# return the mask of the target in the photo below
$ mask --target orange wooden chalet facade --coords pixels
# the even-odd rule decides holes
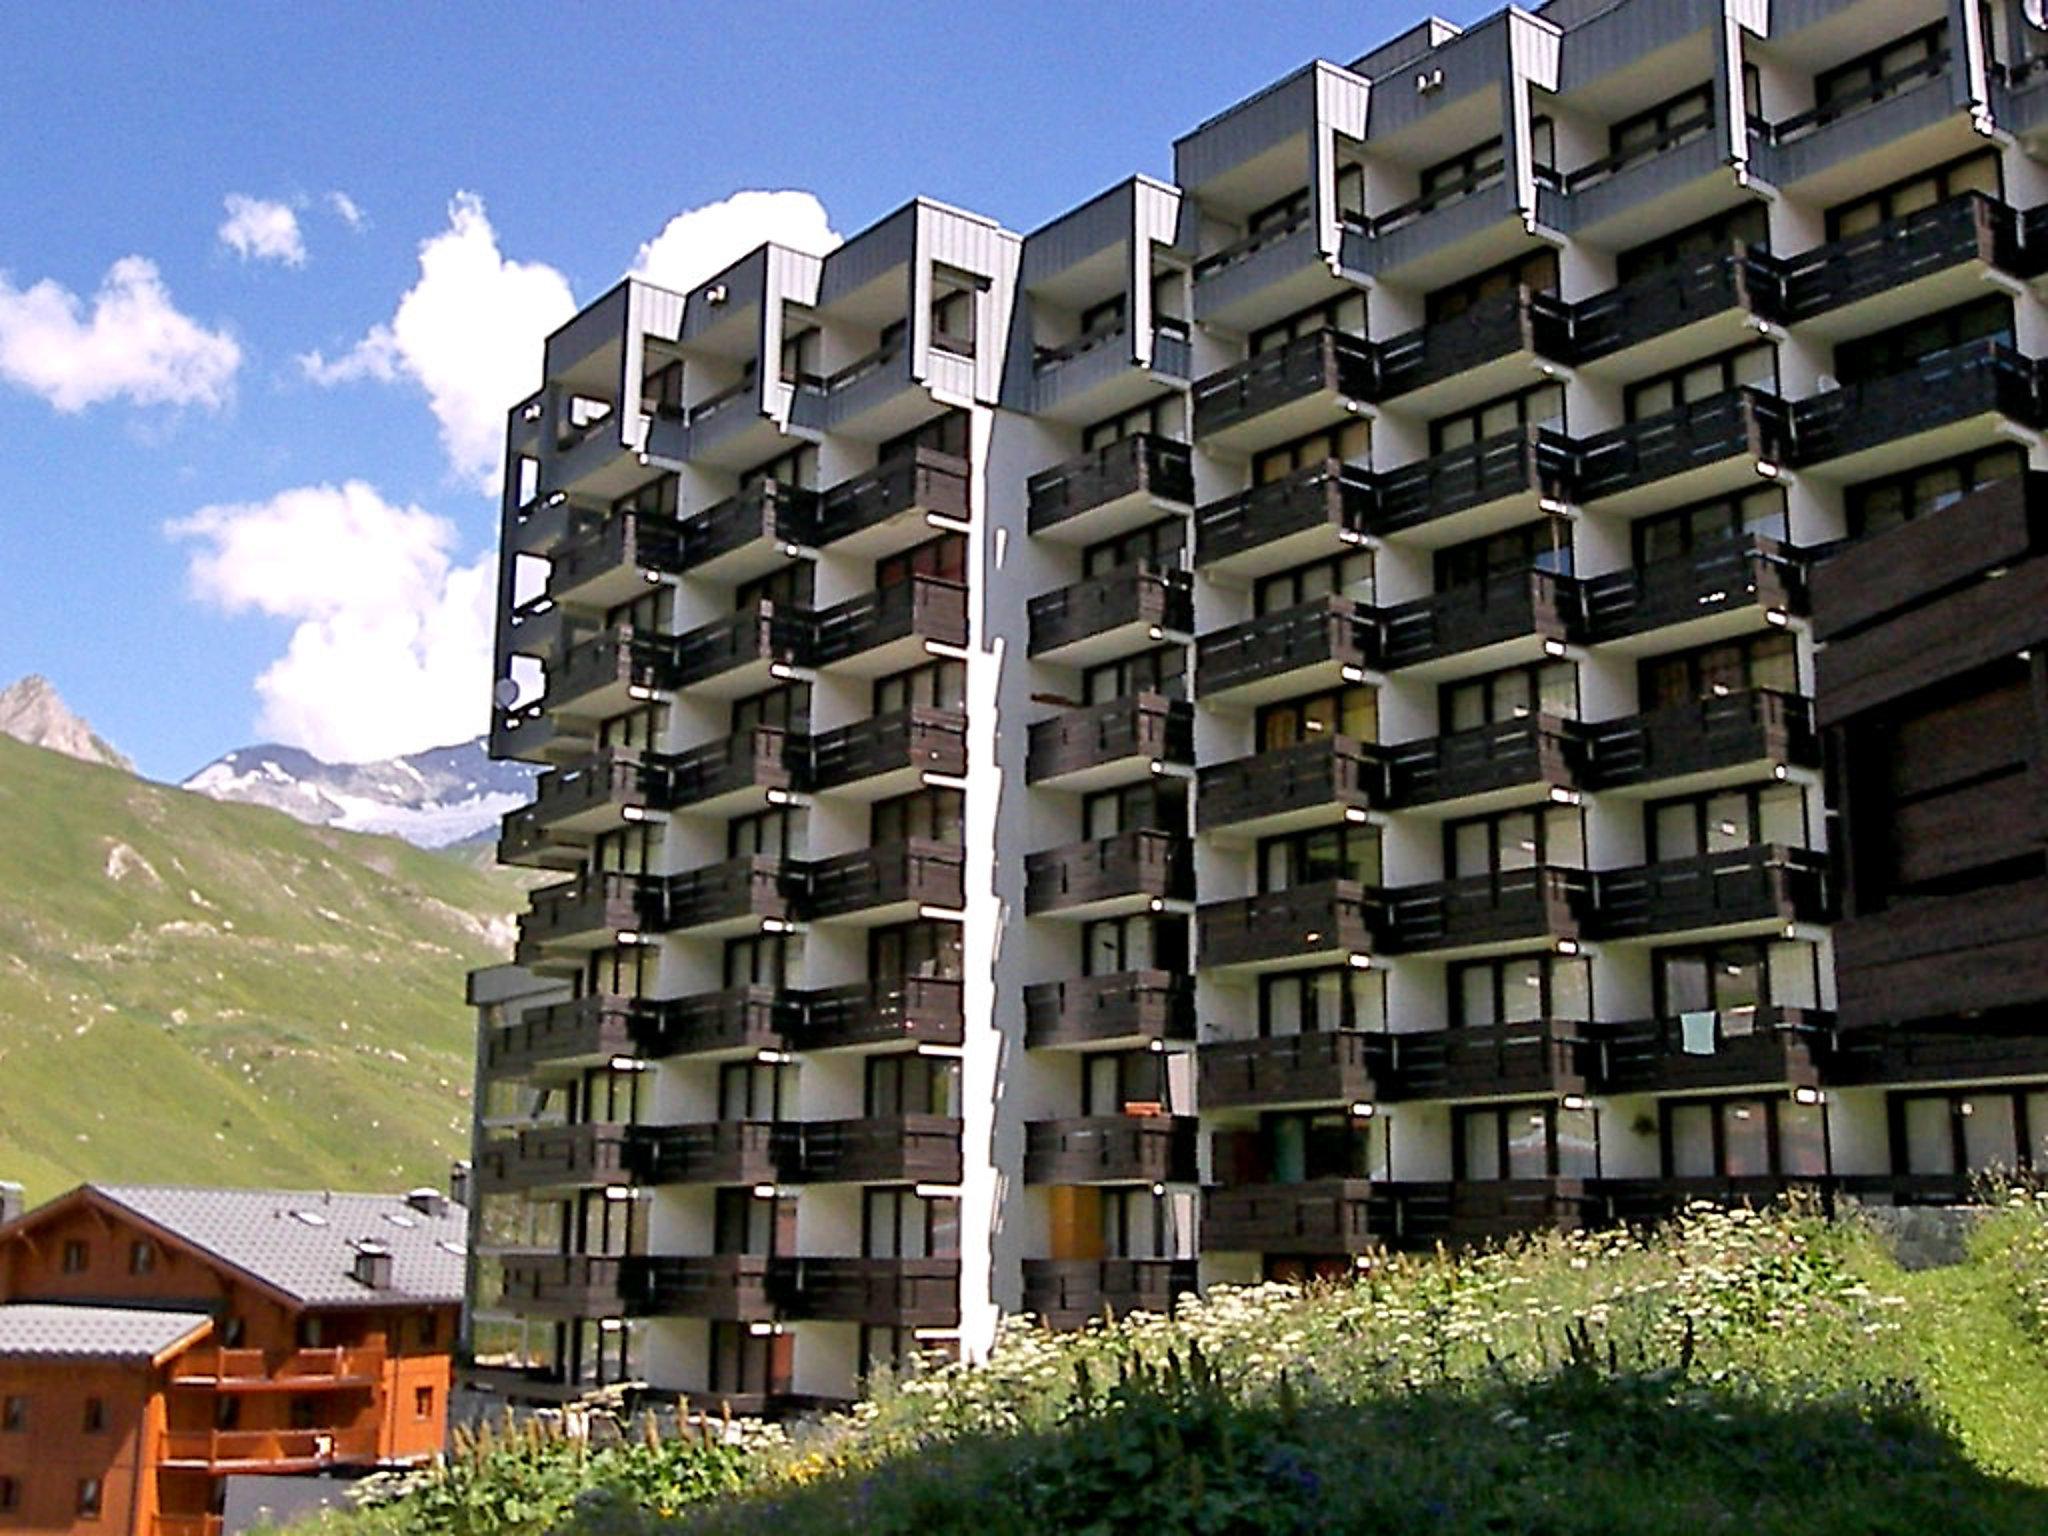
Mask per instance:
[[[229,1477],[349,1471],[421,1460],[442,1448],[462,1288],[466,1215],[430,1190],[407,1196],[86,1185],[0,1228],[0,1534],[66,1532],[95,1536],[218,1536]]]

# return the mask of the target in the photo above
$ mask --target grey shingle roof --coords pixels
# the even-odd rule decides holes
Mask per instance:
[[[95,1185],[90,1188],[100,1196],[309,1306],[388,1305],[409,1302],[459,1303],[463,1294],[467,1213],[451,1202],[439,1216],[413,1209],[402,1196],[289,1191]],[[360,1244],[381,1243],[391,1254],[391,1283],[382,1289],[365,1285],[351,1274]]]
[[[205,1314],[94,1306],[27,1303],[0,1305],[0,1358],[87,1358],[149,1361],[206,1329],[211,1321]]]

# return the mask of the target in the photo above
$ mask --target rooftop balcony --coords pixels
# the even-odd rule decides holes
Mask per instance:
[[[824,1320],[893,1328],[950,1328],[959,1326],[961,1262],[958,1258],[882,1258],[784,1257],[771,1261],[768,1288],[783,1317],[795,1320]]]
[[[1467,814],[1553,798],[1553,791],[1569,791],[1579,787],[1584,756],[1579,726],[1555,716],[1541,714],[1420,739],[1379,748],[1387,779],[1386,803],[1400,809],[1427,808],[1436,814]]]
[[[770,1258],[765,1255],[641,1255],[627,1260],[629,1294],[635,1297],[635,1311],[641,1315],[744,1322],[772,1322],[779,1314],[769,1291]]]
[[[1393,1063],[1387,1097],[1402,1100],[1476,1100],[1511,1097],[1551,1098],[1587,1092],[1596,1079],[1600,1056],[1585,1024],[1567,1020],[1542,1019],[1512,1023],[1397,1033],[1390,1036]]]
[[[853,678],[885,676],[919,664],[929,656],[931,644],[964,648],[968,639],[967,588],[964,584],[927,575],[914,575],[881,590],[868,592],[814,613],[810,661],[817,668],[833,668]]]
[[[1826,921],[1830,908],[1823,855],[1805,849],[1774,845],[1759,845],[1623,869],[1598,872],[1595,938],[1624,939],[1659,934]]]
[[[647,926],[663,932],[692,932],[701,937],[716,937],[758,931],[765,921],[787,921],[796,916],[804,885],[802,867],[773,855],[749,855],[662,878],[651,906],[658,917]]]
[[[1197,640],[1196,693],[1201,702],[1244,706],[1361,681],[1379,661],[1379,626],[1376,610],[1348,599],[1325,597],[1206,633]]]
[[[1631,512],[1655,506],[1671,506],[1757,485],[1758,466],[1784,463],[1792,438],[1791,407],[1775,396],[1745,386],[1638,420],[1576,442],[1573,477],[1576,500],[1616,512]]]
[[[672,662],[671,687],[691,689],[704,698],[735,698],[763,690],[776,682],[779,671],[808,664],[812,632],[810,614],[763,600],[756,605],[685,632],[670,642]]]
[[[2003,441],[1999,418],[2036,430],[2048,427],[2048,368],[2040,361],[1987,338],[1945,349],[1902,371],[1833,389],[1798,401],[1791,408],[1788,465],[1814,468],[1829,478],[1851,482]]]
[[[1433,547],[1457,542],[1531,519],[1546,501],[1567,496],[1572,465],[1571,441],[1548,429],[1530,425],[1382,472],[1376,476],[1379,490],[1378,533],[1410,532],[1415,543]]]
[[[660,886],[650,877],[604,871],[586,872],[571,880],[533,891],[529,910],[520,916],[519,956],[522,964],[536,957],[541,949],[587,950],[612,943],[619,933],[635,933],[653,925],[647,919]]]
[[[1097,541],[1190,506],[1194,500],[1190,449],[1186,445],[1147,432],[1126,437],[1030,477],[1027,486],[1030,533],[1060,542],[1083,544]]]
[[[869,717],[809,738],[806,787],[815,792],[837,792],[851,800],[867,802],[906,793],[920,787],[928,774],[951,778],[965,774],[967,765],[967,723],[964,711],[924,706],[913,707]]]
[[[1194,437],[1206,447],[1245,455],[1343,419],[1375,396],[1376,361],[1369,341],[1327,328],[1310,334],[1198,380],[1193,388]]]
[[[1592,903],[1592,878],[1585,870],[1536,866],[1398,888],[1387,893],[1387,948],[1403,953],[1469,951],[1578,937]]]
[[[655,1184],[763,1185],[777,1182],[780,1171],[776,1153],[780,1126],[768,1121],[723,1120],[694,1124],[634,1127],[630,1155],[638,1183]]]
[[[801,1020],[787,1029],[788,1046],[800,1052],[910,1045],[960,1046],[964,1037],[963,982],[937,977],[883,978],[801,993]]]
[[[629,1127],[614,1122],[534,1127],[485,1142],[479,1150],[476,1172],[479,1194],[601,1187],[634,1183],[636,1176],[628,1153]]]
[[[1186,1041],[1195,1038],[1195,1002],[1192,976],[1161,970],[1140,970],[1033,984],[1025,988],[1027,1049],[1141,1048],[1156,1041]]]
[[[804,740],[776,726],[759,726],[691,748],[665,760],[661,777],[665,782],[667,808],[709,814],[734,814],[768,805],[770,794],[801,786]]]
[[[1375,747],[1342,736],[1328,736],[1202,768],[1196,805],[1196,830],[1205,833],[1228,831],[1233,837],[1252,838],[1333,822],[1362,819],[1368,810],[1387,803],[1383,753]]]
[[[1172,1312],[1179,1297],[1197,1291],[1199,1266],[1195,1259],[1092,1259],[1070,1260],[1028,1259],[1023,1261],[1022,1309],[1054,1329],[1080,1328],[1106,1315],[1120,1317],[1139,1312],[1162,1315]]]
[[[1253,577],[1364,546],[1373,531],[1379,505],[1378,485],[1370,473],[1334,459],[1319,461],[1291,475],[1198,507],[1194,521],[1195,567],[1208,572]]]
[[[780,1180],[795,1183],[923,1183],[954,1185],[961,1181],[961,1121],[927,1114],[786,1123],[778,1127],[776,1158]]]
[[[864,927],[909,920],[928,908],[958,911],[964,907],[964,848],[922,838],[868,847],[809,862],[802,874],[801,916],[816,920],[841,920]]]
[[[1792,1088],[1819,1084],[1834,1034],[1832,1015],[1818,1010],[1777,1007],[1765,1004],[1700,1014],[1693,1025],[1676,1016],[1587,1026],[1599,1045],[1599,1090],[1610,1094],[1718,1091],[1750,1087]]]
[[[1121,1114],[1027,1122],[1023,1181],[1028,1185],[1143,1184],[1190,1183],[1196,1182],[1198,1121],[1192,1116]]]
[[[587,531],[558,545],[551,554],[546,593],[558,606],[603,612],[645,593],[665,575],[678,573],[683,567],[680,527],[671,519],[619,511]]]
[[[1483,672],[1560,653],[1562,647],[1580,642],[1585,636],[1579,583],[1573,578],[1534,568],[1496,575],[1382,610],[1381,664],[1386,670],[1407,669],[1413,676],[1430,677]]]
[[[1377,399],[1400,402],[1403,410],[1420,415],[1440,414],[1498,396],[1533,380],[1542,359],[1568,365],[1574,360],[1573,309],[1552,295],[1521,287],[1481,300],[1457,317],[1422,326],[1375,345],[1378,377]]]
[[[528,1077],[541,1072],[572,1071],[638,1052],[647,1007],[639,999],[611,994],[589,994],[568,1001],[526,1011],[513,1023],[489,1030],[483,1037],[481,1066],[486,1075],[497,1077]]]
[[[1803,553],[1771,539],[1749,535],[1676,558],[1581,579],[1580,586],[1589,641],[1610,644],[1621,654],[1695,646],[1807,612]]]
[[[1205,1252],[1248,1252],[1293,1255],[1367,1254],[1385,1247],[1399,1234],[1396,1203],[1383,1187],[1365,1179],[1322,1179],[1293,1184],[1244,1184],[1204,1191],[1201,1233]]]
[[[1393,1062],[1392,1036],[1381,1032],[1339,1028],[1251,1039],[1204,1042],[1199,1049],[1199,1102],[1204,1112],[1236,1108],[1272,1109],[1284,1106],[1371,1103],[1385,1097]]]
[[[1193,759],[1193,724],[1191,704],[1144,692],[1092,705],[1068,707],[1051,718],[1032,722],[1028,729],[1025,776],[1028,785],[1091,791],[1141,781],[1168,766],[1191,766]]]
[[[1242,898],[1205,902],[1199,907],[1197,962],[1203,968],[1279,969],[1345,963],[1351,956],[1369,954],[1378,947],[1383,920],[1380,892],[1352,881],[1328,880]]]
[[[1193,630],[1192,578],[1188,572],[1147,561],[1138,561],[1029,600],[1027,607],[1029,630],[1028,654],[1033,660],[1083,668],[1157,644],[1169,635],[1186,636]]]
[[[680,571],[720,581],[742,582],[770,572],[791,558],[795,551],[817,544],[818,493],[773,481],[758,481],[731,497],[679,521]]]
[[[1025,911],[1027,916],[1054,916],[1079,921],[1162,909],[1167,903],[1192,901],[1194,894],[1192,848],[1186,836],[1161,830],[1139,829],[1025,856]]]
[[[1588,788],[1678,794],[1785,768],[1818,769],[1821,759],[1811,699],[1768,689],[1727,694],[1582,727],[1586,743],[1586,780]]]
[[[877,559],[926,540],[936,529],[965,526],[971,514],[971,470],[967,461],[923,447],[898,455],[827,490],[818,501],[814,536],[819,547]]]

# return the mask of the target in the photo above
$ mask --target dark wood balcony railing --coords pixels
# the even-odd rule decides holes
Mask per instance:
[[[964,907],[964,848],[925,839],[911,839],[815,860],[803,867],[801,909],[805,916],[816,919],[847,917],[874,908],[913,903],[957,910]]]
[[[1305,668],[1332,664],[1365,670],[1379,661],[1380,631],[1376,609],[1341,598],[1322,598],[1204,634],[1197,643],[1197,695],[1206,696],[1237,687],[1275,679]]]
[[[2023,268],[2018,217],[2011,207],[1984,193],[1972,191],[1886,222],[1870,230],[1821,245],[1779,261],[1780,320],[1794,322],[1891,291],[1924,276],[1974,262],[2016,273]]]
[[[1325,736],[1200,769],[1197,806],[1197,830],[1204,831],[1314,810],[1363,810],[1386,802],[1384,761],[1380,749],[1344,736]]]
[[[776,1162],[780,1178],[792,1182],[883,1182],[957,1184],[961,1178],[961,1120],[929,1114],[790,1123],[777,1127]]]
[[[1587,1027],[1598,1044],[1600,1089],[1610,1093],[1680,1092],[1751,1086],[1811,1086],[1818,1082],[1833,1039],[1833,1017],[1824,1011],[1762,1004],[1701,1013],[1692,1025],[1677,1017],[1595,1024]]]
[[[672,641],[673,685],[678,688],[706,682],[724,673],[759,662],[777,662],[789,665],[808,664],[812,630],[809,615],[801,610],[790,610],[764,600],[754,607],[688,631]]]
[[[1131,625],[1142,624],[1156,631],[1187,635],[1193,628],[1192,578],[1187,571],[1142,560],[1029,600],[1027,605],[1028,653],[1036,657]]]
[[[1411,1246],[1443,1240],[1460,1245],[1494,1244],[1513,1237],[1545,1232],[1573,1232],[1600,1223],[1607,1207],[1596,1186],[1583,1179],[1560,1177],[1498,1180],[1467,1180],[1452,1184],[1407,1183],[1401,1186],[1400,1201],[1403,1243]]]
[[[640,930],[650,913],[658,886],[645,877],[614,872],[599,871],[582,873],[572,880],[545,887],[532,893],[530,909],[520,920],[522,946],[527,947],[592,939],[605,934]]]
[[[1706,257],[1659,269],[1575,304],[1572,316],[1572,347],[1577,363],[1589,362],[1726,313],[1740,310],[1766,318],[1779,317],[1779,283],[1774,263],[1766,253],[1735,246]]]
[[[1553,715],[1538,714],[1493,725],[1487,725],[1381,748],[1387,780],[1386,803],[1404,807],[1486,794],[1520,786],[1574,787],[1578,782],[1584,757],[1579,726]]]
[[[1199,568],[1223,562],[1276,542],[1317,529],[1328,529],[1337,542],[1361,543],[1375,528],[1380,501],[1378,484],[1370,472],[1332,459],[1316,461],[1288,476],[1199,506],[1194,519],[1195,564]]]
[[[783,545],[809,546],[817,543],[817,492],[772,481],[759,481],[720,503],[680,521],[681,567],[685,572],[760,541]]]
[[[1417,952],[1545,938],[1577,938],[1592,902],[1592,879],[1585,870],[1538,865],[1446,880],[1387,892],[1387,947],[1400,952]]]
[[[558,545],[551,555],[546,591],[559,602],[575,602],[593,583],[622,570],[672,574],[682,570],[680,526],[674,519],[623,511],[606,518],[587,531]]]
[[[1597,874],[1594,936],[1615,938],[1764,921],[1781,923],[1824,921],[1830,909],[1824,855],[1804,849],[1771,844],[1746,847]]]
[[[549,670],[543,704],[550,711],[575,712],[598,695],[610,696],[614,690],[664,691],[687,681],[677,670],[672,645],[664,638],[642,634],[623,624],[570,648],[559,666]]]
[[[651,1184],[773,1184],[780,1174],[775,1148],[780,1127],[769,1121],[729,1120],[691,1124],[633,1127],[630,1157],[639,1182]]]
[[[2034,429],[2048,427],[2048,373],[2041,362],[1993,340],[1980,340],[1944,349],[1901,371],[1842,386],[1798,401],[1791,408],[1788,463],[1800,467],[1826,462],[1980,415],[1994,412]]]
[[[1572,480],[1577,499],[1591,502],[1713,464],[1745,458],[1765,463],[1784,463],[1791,439],[1791,407],[1777,396],[1744,386],[1641,419],[1576,442]]]
[[[1530,569],[1499,574],[1381,610],[1381,664],[1388,669],[1424,663],[1520,639],[1541,639],[1570,644],[1585,637],[1580,589],[1574,578],[1544,570]]]
[[[1772,690],[1749,690],[1666,707],[1622,719],[1585,726],[1587,788],[1601,789],[1633,785],[1755,762],[1817,767],[1821,759],[1812,699]]]
[[[768,1321],[776,1317],[776,1306],[769,1293],[770,1260],[766,1255],[638,1256],[628,1262],[629,1283],[640,1314],[728,1321]]]
[[[479,1153],[476,1170],[479,1191],[488,1194],[550,1187],[595,1186],[631,1183],[635,1176],[628,1150],[630,1128],[613,1122],[529,1128],[485,1143]]]
[[[1490,362],[1522,352],[1566,362],[1573,360],[1572,309],[1555,296],[1523,286],[1481,300],[1453,319],[1422,326],[1377,345],[1378,398],[1389,399],[1435,384]]]
[[[1805,561],[1800,552],[1773,539],[1750,535],[1682,556],[1583,579],[1579,583],[1591,640],[1601,641],[1640,633],[1752,606],[1760,614],[1797,615],[1806,612]]]
[[[822,548],[913,509],[962,522],[970,516],[970,466],[966,460],[920,447],[830,488],[818,499],[815,539]]]
[[[1248,1184],[1205,1191],[1201,1232],[1204,1250],[1285,1254],[1362,1254],[1385,1246],[1396,1231],[1394,1201],[1372,1182],[1362,1179],[1324,1179],[1292,1184]]]
[[[912,1044],[961,1045],[964,1033],[963,983],[956,979],[929,977],[884,978],[801,993],[801,1017],[788,1031],[791,1049],[818,1050],[879,1044]]]
[[[1027,1122],[1023,1180],[1031,1185],[1109,1183],[1192,1183],[1196,1180],[1198,1122],[1194,1116],[1134,1115],[1091,1116]]]
[[[1053,1328],[1073,1328],[1107,1316],[1120,1317],[1136,1312],[1165,1315],[1173,1311],[1179,1296],[1197,1291],[1200,1265],[1193,1259],[1092,1259],[1070,1260],[1026,1259],[1023,1263],[1022,1309]]]
[[[679,931],[744,918],[786,919],[792,916],[802,891],[801,868],[773,855],[751,855],[668,876],[659,881],[652,909],[657,915],[652,925],[662,931]]]
[[[636,748],[606,747],[543,773],[536,782],[534,803],[528,809],[534,822],[543,829],[607,806],[665,809],[662,778]]]
[[[1204,1110],[1296,1104],[1347,1104],[1378,1101],[1389,1081],[1393,1057],[1392,1036],[1380,1031],[1336,1029],[1203,1044],[1199,1049],[1199,1103]]]
[[[1567,494],[1571,469],[1570,441],[1547,428],[1529,425],[1378,474],[1380,532],[1400,531],[1512,497],[1541,497]]]
[[[1030,477],[1027,486],[1030,532],[1039,534],[1105,505],[1142,493],[1162,501],[1185,505],[1193,503],[1191,455],[1188,446],[1148,432],[1130,436]]]
[[[1193,715],[1190,703],[1145,692],[1092,705],[1071,707],[1048,719],[1030,723],[1026,755],[1026,783],[1032,783],[1102,767],[1129,759],[1188,765],[1193,763]]]
[[[803,738],[793,737],[780,727],[760,726],[685,751],[664,760],[661,773],[667,808],[687,808],[724,795],[751,788],[778,789],[798,788]]]
[[[932,576],[916,575],[878,591],[863,593],[840,604],[814,612],[809,660],[813,666],[826,667],[877,647],[914,636],[955,646],[967,644],[967,589],[964,584]]]
[[[1125,1039],[1192,1040],[1195,1033],[1194,987],[1190,975],[1162,970],[1142,970],[1032,984],[1025,988],[1027,1048],[1077,1047]]]
[[[769,1272],[769,1289],[782,1316],[792,1319],[841,1321],[896,1328],[958,1326],[961,1265],[959,1258],[878,1258],[786,1257],[774,1259]]]
[[[787,1048],[787,1038],[800,1014],[790,994],[768,985],[748,985],[698,993],[646,1005],[650,1021],[641,1029],[645,1054],[652,1058],[741,1050],[776,1051]]]
[[[523,1315],[543,1314],[573,1317],[618,1317],[630,1310],[635,1299],[629,1290],[624,1256],[560,1253],[507,1255],[498,1262],[501,1279],[499,1302],[508,1310]]]
[[[1194,386],[1194,430],[1198,440],[1286,405],[1325,393],[1349,400],[1365,401],[1374,398],[1377,372],[1371,343],[1331,328],[1310,333],[1197,381]]]
[[[1400,1033],[1390,1036],[1394,1056],[1387,1097],[1402,1099],[1459,1099],[1514,1095],[1549,1096],[1586,1092],[1596,1076],[1598,1056],[1585,1024],[1567,1020],[1544,1019],[1513,1023]]]
[[[1130,897],[1185,901],[1194,899],[1192,848],[1186,836],[1160,830],[1142,829],[1026,855],[1025,908],[1027,915],[1038,915]]]
[[[1380,892],[1355,882],[1333,879],[1249,897],[1203,903],[1198,912],[1198,964],[1209,967],[1259,963],[1309,954],[1332,952],[1369,953],[1376,947],[1383,920]]]
[[[965,711],[924,706],[912,707],[870,717],[809,738],[806,787],[821,791],[840,788],[880,775],[908,770],[954,776],[965,774],[967,762]]]
[[[634,998],[604,994],[592,994],[525,1012],[512,1023],[489,1030],[483,1038],[483,1069],[488,1075],[519,1077],[556,1062],[595,1060],[634,1054],[639,1047],[641,1004]]]

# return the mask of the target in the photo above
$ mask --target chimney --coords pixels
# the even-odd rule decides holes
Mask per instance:
[[[23,1186],[17,1182],[0,1180],[0,1227],[20,1218],[25,1212],[25,1199]]]
[[[469,1159],[457,1159],[451,1163],[449,1178],[449,1197],[455,1205],[467,1208],[471,1203],[473,1168]]]
[[[393,1276],[393,1258],[387,1245],[375,1240],[358,1241],[350,1271],[352,1278],[365,1287],[376,1290],[390,1289]]]
[[[415,1212],[430,1217],[440,1217],[446,1213],[449,1200],[433,1187],[422,1186],[409,1191],[405,1197],[406,1204]]]

